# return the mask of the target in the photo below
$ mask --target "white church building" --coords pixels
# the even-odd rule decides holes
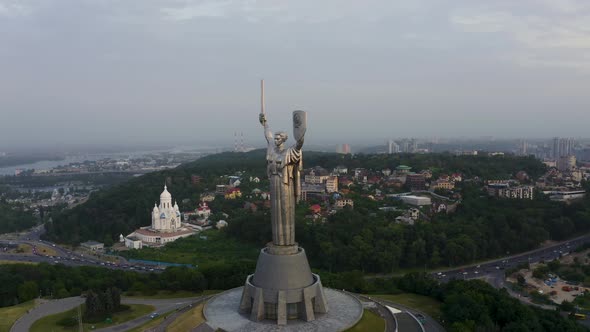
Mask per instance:
[[[129,248],[140,249],[143,245],[152,246],[159,246],[177,240],[178,238],[187,237],[195,233],[195,231],[182,225],[181,220],[181,214],[178,206],[176,202],[172,206],[172,195],[168,192],[166,184],[160,196],[160,205],[155,204],[151,217],[151,226],[147,226],[136,230],[125,237],[125,246]]]

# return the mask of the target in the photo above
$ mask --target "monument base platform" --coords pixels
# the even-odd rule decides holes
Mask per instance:
[[[330,306],[330,310],[324,314],[316,314],[315,320],[308,322],[301,320],[288,320],[287,325],[277,325],[275,320],[250,321],[250,314],[239,314],[240,303],[243,291],[243,287],[238,287],[227,291],[217,295],[208,301],[205,305],[203,312],[207,324],[215,330],[222,329],[229,332],[236,331],[273,332],[277,331],[284,332],[332,332],[343,331],[353,326],[361,319],[363,312],[363,308],[361,302],[354,297],[342,292],[331,289],[324,288],[326,299]]]

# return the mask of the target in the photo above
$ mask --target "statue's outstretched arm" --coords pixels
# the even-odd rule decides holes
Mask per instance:
[[[271,143],[273,139],[273,134],[270,129],[269,127],[264,113],[260,113],[259,118],[260,123],[263,125],[264,129],[265,136],[268,143]]]

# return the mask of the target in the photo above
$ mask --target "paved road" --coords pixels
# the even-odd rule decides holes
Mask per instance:
[[[505,257],[485,262],[437,272],[431,274],[443,282],[455,279],[469,279],[480,278],[490,276],[494,278],[499,274],[503,274],[505,269],[509,269],[524,263],[536,263],[543,260],[548,261],[559,258],[570,253],[574,249],[582,245],[590,242],[590,233],[579,237],[534,250]]]
[[[347,292],[347,294],[357,297],[361,302],[371,302],[375,304],[379,315],[385,320],[386,326],[386,332],[396,332],[397,328],[397,324],[396,320],[391,312],[382,304],[378,301],[366,296]],[[406,330],[410,332],[414,330]],[[421,332],[419,330],[415,332]]]
[[[438,323],[434,318],[419,310],[405,306],[401,304],[386,300],[380,299],[379,300],[382,304],[390,306],[401,310],[407,312],[411,313],[415,316],[420,316],[424,317],[423,326],[427,332],[442,332],[446,331],[443,326]],[[400,320],[400,314],[396,314],[397,317],[400,331],[406,331],[403,327],[404,326],[407,328],[414,327],[410,330],[415,330],[416,326],[415,324],[404,323],[402,327],[402,323]],[[410,316],[414,322],[416,321]],[[405,318],[403,322],[406,322]]]
[[[51,264],[62,264],[70,266],[98,266],[106,268],[142,272],[153,272],[158,273],[165,269],[160,266],[156,267],[135,263],[137,264],[128,263],[124,257],[117,256],[122,264],[117,264],[110,262],[100,260],[62,247],[54,243],[48,241],[40,240],[40,236],[45,232],[44,226],[42,225],[33,228],[26,232],[20,233],[7,234],[0,236],[0,260],[6,260],[26,262],[45,262]],[[2,251],[2,248],[10,244],[27,244],[33,246],[33,254],[14,254]],[[57,256],[50,256],[37,252],[36,248],[41,245],[51,248],[57,252]]]
[[[172,299],[161,299],[157,300],[133,298],[123,298],[121,303],[130,304],[144,304],[156,306],[156,312],[160,314],[164,314],[170,311],[179,309],[200,301],[203,300],[203,297],[196,297],[194,298]],[[125,323],[110,327],[97,330],[95,331],[108,332],[119,332],[128,330],[134,328],[143,324],[150,320],[149,315],[134,319]]]
[[[9,331],[14,332],[24,332],[28,331],[34,322],[43,317],[69,310],[83,303],[85,299],[81,297],[70,297],[70,298],[48,301],[32,309],[18,320]],[[162,314],[188,305],[202,299],[201,297],[174,299],[150,299],[132,298],[122,297],[122,304],[143,304],[155,306],[155,311]],[[131,321],[108,328],[97,330],[98,331],[124,331],[128,329],[133,328],[144,323],[151,319],[147,316],[143,316]]]
[[[16,321],[10,330],[12,332],[25,332],[29,330],[33,323],[39,319],[48,315],[56,314],[62,312],[69,310],[85,302],[84,299],[80,297],[71,297],[58,300],[53,300],[45,302],[32,309],[26,314]]]
[[[176,312],[171,314],[165,319],[157,326],[144,332],[165,332],[169,325],[171,325],[179,316],[183,314],[187,311],[190,310],[201,303],[211,298],[211,296],[205,296],[191,303],[190,302],[190,306],[185,306],[180,309],[182,310],[177,310]]]

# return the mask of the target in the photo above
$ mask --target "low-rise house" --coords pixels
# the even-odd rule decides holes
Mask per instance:
[[[440,189],[447,190],[451,190],[455,188],[455,186],[454,182],[439,179],[432,182],[430,188],[433,190]]]
[[[125,237],[124,241],[125,243],[125,247],[133,249],[142,249],[143,245],[142,240],[136,237],[132,236],[127,236],[129,237]]]
[[[196,210],[197,217],[203,219],[207,219],[211,215],[211,211],[206,202],[201,202]]]
[[[257,205],[253,203],[249,202],[245,202],[243,208],[252,212],[256,212],[258,209]]]
[[[225,195],[225,194],[227,191],[228,186],[226,185],[216,185],[216,187],[215,194],[218,195]]]
[[[88,241],[81,243],[81,247],[94,251],[100,251],[104,249],[104,244],[96,241]]]
[[[399,216],[395,218],[396,223],[401,223],[410,225],[414,225],[415,220],[409,217],[405,216]]]
[[[210,202],[215,200],[215,193],[209,192],[205,192],[200,195],[200,200],[204,202]]]
[[[242,196],[242,194],[239,188],[231,188],[225,192],[225,199],[234,199],[238,198]]]
[[[309,210],[314,214],[318,214],[321,213],[321,206],[319,204],[315,204],[311,206],[310,206]]]
[[[348,168],[345,166],[339,165],[333,169],[333,173],[339,175],[344,175],[348,173]]]
[[[342,198],[344,199],[339,199],[335,201],[334,207],[337,209],[341,209],[345,207],[346,206],[350,206],[352,209],[354,206],[354,202],[352,199],[348,199]]]

